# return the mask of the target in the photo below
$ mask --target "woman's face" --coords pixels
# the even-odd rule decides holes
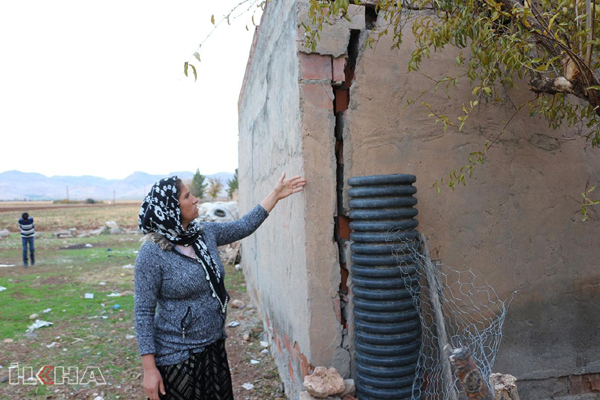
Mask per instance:
[[[179,198],[180,207],[181,215],[181,222],[185,230],[190,223],[199,216],[199,211],[197,206],[198,200],[194,195],[190,193],[189,189],[183,182],[181,185],[181,192]]]

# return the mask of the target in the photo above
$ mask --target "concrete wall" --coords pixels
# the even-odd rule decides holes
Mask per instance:
[[[397,173],[416,174],[420,231],[429,236],[431,256],[456,269],[470,269],[494,287],[501,298],[506,298],[515,290],[519,291],[508,313],[503,340],[494,370],[518,376],[522,398],[543,398],[582,393],[600,379],[600,333],[600,277],[597,223],[582,223],[575,213],[580,206],[580,194],[588,178],[597,179],[600,171],[600,156],[582,140],[562,140],[576,135],[575,130],[549,130],[544,122],[521,111],[490,151],[486,164],[476,167],[473,178],[454,192],[445,187],[439,196],[430,186],[450,170],[464,165],[470,152],[484,149],[485,140],[494,140],[514,112],[509,105],[533,96],[509,91],[504,105],[486,105],[472,115],[463,132],[443,131],[420,102],[425,101],[448,115],[457,115],[462,101],[468,99],[472,88],[462,85],[447,98],[444,90],[428,93],[414,105],[404,109],[407,100],[417,98],[432,82],[420,74],[406,72],[412,44],[408,31],[401,49],[390,51],[390,37],[383,37],[374,50],[361,48],[354,70],[348,67],[355,60],[350,48],[365,41],[364,9],[352,6],[353,20],[326,26],[314,54],[302,47],[303,30],[299,22],[307,19],[306,3],[286,0],[269,3],[256,37],[240,99],[240,212],[249,210],[269,192],[282,171],[307,177],[306,191],[279,204],[262,228],[243,244],[243,263],[250,294],[254,297],[272,336],[272,349],[289,397],[295,399],[310,365],[334,365],[346,377],[353,375],[351,313],[345,297],[346,287],[346,251],[347,179],[352,176]],[[449,51],[424,61],[422,68],[431,77],[458,72],[452,64],[456,55]],[[343,107],[349,93],[349,108]]]
[[[460,100],[467,100],[472,88],[465,84],[450,92],[453,100],[448,100],[444,89],[425,95],[414,105],[404,109],[407,100],[417,98],[422,90],[431,86],[431,81],[418,73],[407,74],[407,66],[413,42],[407,31],[404,43],[398,50],[390,51],[390,37],[384,37],[374,50],[366,49],[360,55],[350,95],[350,108],[346,113],[344,136],[344,181],[353,176],[376,174],[407,173],[417,175],[420,231],[429,237],[431,255],[457,270],[472,269],[479,277],[493,286],[501,298],[508,298],[513,290],[519,290],[507,316],[503,340],[494,370],[512,374],[525,381],[519,384],[522,398],[544,398],[527,392],[533,381],[563,376],[595,373],[600,371],[600,289],[598,223],[583,223],[576,213],[581,204],[581,193],[588,178],[597,181],[600,171],[600,155],[582,140],[562,140],[577,135],[576,129],[551,130],[539,117],[531,118],[526,108],[516,116],[489,153],[488,161],[475,169],[473,179],[454,191],[444,187],[440,196],[429,186],[449,171],[466,164],[469,153],[484,149],[486,140],[494,140],[514,112],[510,106],[532,98],[530,93],[506,92],[506,104],[483,106],[472,116],[462,132],[449,128],[445,133],[420,103],[424,101],[447,115],[459,115]],[[452,65],[455,55],[448,51],[423,62],[421,69],[433,78],[457,72]],[[550,391],[555,394],[570,392],[568,387]]]
[[[336,316],[337,292],[340,282],[337,248],[333,240],[333,228],[335,208],[335,160],[330,157],[333,144],[333,122],[331,92],[320,75],[313,79],[303,79],[296,47],[298,36],[298,11],[296,1],[269,2],[255,39],[239,104],[239,153],[240,207],[242,213],[250,209],[271,191],[283,171],[290,177],[301,173],[309,182],[310,190],[285,200],[276,207],[264,225],[251,237],[245,240],[242,247],[242,258],[249,291],[261,312],[272,341],[272,350],[289,397],[296,398],[302,387],[303,378],[310,370],[310,365],[331,365],[343,361],[349,369],[350,356],[347,351],[338,354],[342,341],[342,328]],[[331,82],[331,58],[329,71]]]

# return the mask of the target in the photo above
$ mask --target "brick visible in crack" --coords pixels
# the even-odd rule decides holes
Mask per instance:
[[[338,237],[342,239],[349,240],[350,238],[350,220],[351,219],[346,216],[340,215],[338,216],[337,225],[337,233]]]
[[[293,384],[294,383],[295,383],[293,367],[291,360],[288,360],[288,371],[290,378]]]
[[[350,92],[358,55],[359,30],[351,30],[350,40],[347,51],[348,58],[344,59],[343,78],[341,71],[341,65],[342,59],[334,59],[332,63],[333,75],[333,82],[342,82],[333,86],[334,94],[334,111],[336,119],[335,134],[336,143],[335,148],[336,166],[337,215],[335,219],[335,240],[338,245],[341,281],[338,293],[339,299],[335,300],[336,315],[343,328],[342,342],[347,333],[347,321],[346,308],[348,289],[347,285],[348,273],[345,257],[345,251],[346,243],[350,238],[349,218],[344,213],[343,201],[344,181],[344,161],[343,157],[344,143],[343,139],[344,125],[344,113],[348,108],[350,97]]]
[[[281,340],[279,336],[275,332],[274,337],[276,338],[277,348],[280,355],[284,352],[283,351],[281,345]]]
[[[329,56],[314,54],[299,53],[301,74],[301,78],[305,80],[319,80],[330,81],[332,78],[332,58]]]
[[[332,103],[333,94],[329,85],[314,83],[310,84],[301,84],[302,94],[303,99],[308,102],[319,108],[327,110],[333,110]]]
[[[284,337],[284,345],[291,357],[292,353],[292,347],[291,343],[287,334]]]
[[[589,393],[600,393],[600,373],[590,373],[592,374],[576,375],[571,375],[569,378],[569,395],[579,395]]]
[[[349,89],[344,88],[340,87],[335,87],[334,90],[335,102],[334,100],[335,113],[341,113],[348,109],[349,101]]]
[[[345,69],[347,61],[347,57],[345,56],[332,59],[332,74],[333,72],[332,80],[334,85],[341,85],[345,80]]]
[[[308,361],[307,357],[303,354],[298,343],[296,341],[294,344],[294,357],[298,362],[300,370],[300,374],[302,378],[312,373],[314,368],[312,364]]]
[[[341,267],[341,275],[342,277],[340,287],[340,292],[347,294],[348,291],[347,280],[349,276],[349,272],[347,268],[347,264],[343,263]],[[344,301],[347,299],[343,299]]]

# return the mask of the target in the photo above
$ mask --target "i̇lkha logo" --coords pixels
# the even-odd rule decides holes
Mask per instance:
[[[36,375],[37,378],[42,384],[47,385],[53,385],[54,383],[49,374],[54,369],[53,366],[45,366],[41,368],[40,369]]]
[[[37,385],[39,381],[43,385],[58,385],[69,384],[71,385],[95,383],[97,385],[106,385],[106,382],[99,367],[87,366],[81,376],[80,376],[78,367],[73,367],[51,366],[43,366],[35,374],[32,367],[19,367],[19,363],[12,363],[9,369],[9,384],[14,385],[22,384],[25,385]]]

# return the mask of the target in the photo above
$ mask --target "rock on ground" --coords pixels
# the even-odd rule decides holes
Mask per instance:
[[[519,400],[519,397],[516,383],[517,381],[516,377],[508,374],[493,373],[491,377],[494,387],[494,392],[495,400]]]
[[[345,382],[336,369],[332,367],[330,368],[320,366],[315,368],[313,374],[307,375],[304,379],[304,387],[311,396],[318,398],[326,398],[329,396],[337,395],[343,392],[345,388]]]
[[[245,308],[245,304],[243,301],[239,300],[236,299],[236,300],[231,301],[230,304],[232,308],[238,308],[240,309]]]

